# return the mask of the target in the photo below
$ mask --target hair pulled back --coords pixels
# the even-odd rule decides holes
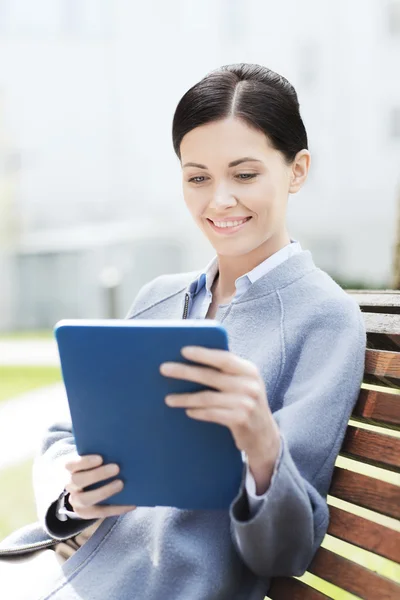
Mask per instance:
[[[223,66],[211,72],[188,90],[178,103],[173,119],[172,134],[175,153],[181,160],[180,145],[184,135],[199,126],[230,117],[240,118],[250,126],[264,132],[273,147],[282,153],[289,165],[301,149],[308,149],[307,134],[300,113],[297,93],[287,79],[268,68],[255,64],[240,63]]]

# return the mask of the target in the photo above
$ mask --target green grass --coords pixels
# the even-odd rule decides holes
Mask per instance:
[[[36,520],[36,513],[34,503],[32,485],[32,459],[15,466],[0,471],[0,540],[17,528]],[[22,393],[61,381],[61,372],[59,367],[0,366],[0,401],[15,397]]]
[[[61,381],[62,379],[61,371],[59,367],[35,366],[0,366],[0,402],[17,396],[20,394]]]
[[[6,331],[0,332],[0,341],[15,340],[23,340],[21,341],[40,339],[38,340],[47,339],[54,339],[54,335],[52,330],[22,330],[20,331]]]
[[[32,459],[16,466],[0,471],[0,540],[13,531],[26,524],[33,522],[37,520],[34,502],[33,490],[31,481],[32,477]]]

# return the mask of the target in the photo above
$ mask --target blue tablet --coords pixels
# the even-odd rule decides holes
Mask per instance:
[[[167,361],[190,363],[180,353],[182,347],[188,345],[204,346],[209,348],[228,349],[227,332],[221,324],[212,320],[137,320],[62,320],[57,323],[54,330],[59,350],[63,377],[69,404],[76,446],[79,454],[101,454],[105,463],[114,462],[120,466],[118,477],[124,481],[124,489],[100,504],[151,506],[170,506],[182,509],[199,510],[226,510],[239,491],[243,468],[241,453],[236,447],[230,429],[217,424],[197,421],[188,417],[184,409],[167,407],[164,396],[171,393],[196,392],[207,388],[196,383],[165,377],[159,371],[160,364]],[[111,478],[87,489],[103,485],[115,478]]]

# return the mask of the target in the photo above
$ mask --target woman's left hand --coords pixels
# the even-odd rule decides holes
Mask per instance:
[[[254,363],[225,350],[210,349],[196,346],[182,348],[181,353],[187,359],[205,366],[191,365],[180,363],[163,363],[160,367],[160,372],[165,376],[199,383],[215,389],[185,394],[175,394],[166,396],[165,400],[168,406],[184,408],[188,416],[195,419],[212,422],[227,426],[232,434],[238,449],[246,453],[248,464],[256,483],[256,491],[258,495],[262,494],[268,489],[270,480],[280,449],[280,438],[279,429],[273,417],[269,407],[264,383],[258,369]]]

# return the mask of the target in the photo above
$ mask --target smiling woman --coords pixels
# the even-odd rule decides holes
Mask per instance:
[[[273,72],[254,65],[241,68],[241,77],[238,82],[240,67],[229,66],[211,74],[188,91],[177,106],[173,123],[173,141],[175,152],[182,162],[183,189],[185,202],[195,221],[217,252],[219,260],[219,278],[215,291],[216,297],[229,298],[235,293],[234,280],[291,242],[286,226],[287,195],[296,193],[306,180],[310,164],[307,136],[300,114],[296,93],[287,80]],[[216,94],[216,88],[222,91]]]
[[[228,65],[210,73],[186,92],[176,108],[172,127],[173,145],[181,165],[184,200],[193,218],[216,252],[214,259],[199,272],[164,275],[146,284],[139,292],[126,318],[161,319],[217,319],[228,332],[229,352],[198,347],[181,349],[192,364],[165,363],[159,367],[163,376],[205,384],[208,389],[190,394],[175,394],[163,399],[171,411],[185,410],[188,418],[211,422],[228,429],[244,458],[242,483],[228,511],[185,511],[170,507],[141,507],[98,504],[122,489],[124,483],[107,483],[89,492],[87,487],[119,473],[119,465],[103,464],[102,456],[77,456],[71,423],[55,423],[49,428],[34,466],[34,486],[40,522],[35,527],[17,532],[0,544],[0,582],[9,556],[47,547],[50,559],[62,561],[62,574],[45,576],[35,596],[66,600],[72,597],[126,600],[132,598],[189,600],[263,600],[274,576],[303,575],[327,532],[329,514],[326,499],[335,463],[363,377],[366,337],[363,319],[357,303],[314,263],[311,253],[290,237],[286,223],[287,198],[304,186],[310,166],[307,137],[294,88],[286,79],[261,65]]]

